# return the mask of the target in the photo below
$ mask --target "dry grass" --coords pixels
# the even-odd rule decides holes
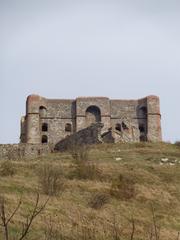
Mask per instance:
[[[110,194],[118,199],[123,200],[129,200],[133,198],[135,198],[135,182],[132,176],[130,174],[129,176],[125,174],[120,174],[117,178],[112,181],[111,189],[110,190]]]
[[[10,160],[6,160],[2,162],[1,161],[0,168],[0,176],[13,176],[16,172],[16,170],[15,170],[13,162]]]
[[[63,173],[62,168],[60,164],[56,165],[47,162],[38,168],[37,173],[39,179],[40,189],[43,191],[41,192],[50,196],[56,196],[64,191],[65,187]]]
[[[23,217],[24,213],[31,209],[35,196],[36,190],[40,191],[39,186],[39,178],[36,170],[44,166],[44,162],[48,161],[50,165],[55,167],[61,166],[63,173],[66,187],[60,196],[51,196],[45,211],[42,215],[37,217],[28,236],[27,240],[72,240],[74,239],[85,240],[94,239],[92,240],[115,239],[130,240],[133,232],[133,222],[135,226],[134,234],[132,239],[136,240],[140,239],[144,240],[148,239],[157,240],[156,236],[152,210],[153,206],[157,230],[160,234],[159,240],[178,240],[177,235],[180,230],[180,162],[180,150],[179,146],[170,144],[159,144],[147,143],[145,144],[126,144],[104,145],[92,146],[87,153],[82,153],[92,162],[96,164],[104,177],[100,179],[96,178],[82,178],[72,177],[70,180],[69,176],[75,169],[77,165],[72,157],[71,153],[54,153],[43,158],[39,158],[29,161],[14,161],[14,166],[16,170],[16,174],[12,176],[0,176],[0,192],[6,199],[8,207],[7,211],[11,211],[22,194],[24,200],[22,209],[18,212],[11,224],[11,233],[14,237],[19,229],[19,223]],[[113,182],[117,180],[120,175],[125,176],[124,186],[131,186],[131,182],[126,179],[133,178],[133,185],[135,193],[130,199],[126,198],[118,198],[109,195]],[[177,159],[177,163],[172,166],[165,164],[160,166],[160,160],[164,157]],[[48,198],[45,194],[41,194],[42,202]],[[0,228],[0,239],[3,239],[1,233]]]

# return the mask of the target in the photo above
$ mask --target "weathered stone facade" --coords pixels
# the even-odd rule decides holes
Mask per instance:
[[[49,153],[53,150],[50,145],[46,144],[0,144],[0,160],[6,160],[6,159],[10,160],[19,159],[23,159],[27,158],[28,159],[36,157],[45,155]]]
[[[155,142],[162,140],[161,131],[161,119],[159,102],[159,98],[156,96],[149,96],[142,99],[134,100],[114,100],[104,97],[80,97],[76,99],[67,100],[59,99],[47,99],[37,95],[31,95],[27,97],[26,108],[26,116],[22,117],[21,122],[21,143],[38,144],[45,143],[49,143],[55,146],[64,139],[66,139],[75,134],[77,139],[78,132],[84,129],[83,133],[85,134],[86,130],[91,124],[100,122],[103,124],[101,130],[101,136],[104,142],[114,142],[123,141],[128,142],[151,141]]]
[[[103,127],[103,124],[101,123],[95,123],[93,124],[92,124],[88,127],[80,130],[77,132],[65,138],[57,143],[54,148],[56,150],[64,151],[65,150],[71,149],[74,145],[78,145],[80,146],[82,145],[103,143],[104,142],[101,133],[101,131]]]

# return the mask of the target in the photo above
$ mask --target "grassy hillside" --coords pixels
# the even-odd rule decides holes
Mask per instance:
[[[81,149],[73,148],[70,152],[60,153],[53,153],[45,157],[31,160],[17,160],[6,162],[1,162],[0,173],[0,189],[1,199],[5,199],[5,211],[8,216],[11,214],[17,205],[20,198],[22,198],[22,204],[14,216],[9,224],[10,239],[18,239],[23,224],[27,219],[27,215],[33,208],[36,197],[36,192],[40,192],[40,204],[49,199],[44,211],[39,214],[34,220],[29,233],[26,238],[30,240],[56,240],[58,239],[69,240],[77,239],[82,240],[100,240],[104,239],[129,240],[144,240],[148,239],[157,240],[178,240],[178,233],[180,230],[180,145],[164,144],[140,143],[138,144],[114,144],[92,146],[88,149],[82,148]],[[0,226],[0,239],[5,239],[3,235],[2,226]]]

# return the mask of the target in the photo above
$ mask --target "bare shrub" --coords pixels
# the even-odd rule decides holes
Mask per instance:
[[[76,164],[74,171],[73,171],[71,176],[72,176],[79,179],[83,179],[87,180],[85,179],[91,180],[100,179],[101,177],[101,171],[97,166],[95,163],[91,162],[78,162],[80,163]]]
[[[180,238],[180,232],[178,232],[177,235],[177,240],[179,240]]]
[[[110,196],[108,194],[102,193],[95,193],[97,194],[93,195],[88,204],[91,208],[98,209],[102,208],[103,206],[109,202]]]
[[[113,240],[121,240],[122,235],[123,231],[123,229],[120,225],[117,219],[117,218],[116,214],[113,214],[113,218],[111,223],[110,232],[110,236],[111,236]]]
[[[44,163],[38,170],[38,176],[40,185],[43,193],[48,195],[51,196],[53,195],[57,195],[63,192],[65,187],[65,182],[64,180],[62,167],[59,164],[58,166],[50,164],[51,163]]]
[[[51,216],[46,216],[44,217],[43,215],[43,220],[44,224],[43,229],[44,235],[44,239],[47,240],[62,240],[64,239],[62,233],[60,232],[62,232],[61,228],[61,224],[59,220],[59,219],[56,218]]]
[[[6,160],[2,162],[0,166],[0,176],[13,176],[16,172],[13,162],[10,160]]]
[[[89,223],[88,219],[83,215],[82,214],[80,219],[73,219],[73,220],[69,225],[69,231],[67,231],[67,225],[64,225],[62,218],[57,216],[53,216],[47,217],[46,216],[44,224],[45,223],[43,227],[44,237],[45,240],[77,240],[75,239],[82,240],[90,240],[90,239],[94,240],[98,240],[100,238],[97,238],[96,226],[93,222]]]
[[[149,225],[146,230],[148,238],[151,240],[159,240],[161,239],[160,234],[161,236],[161,227],[159,222],[158,221],[157,215],[154,207],[153,204],[151,204],[150,209],[152,217],[151,223]]]
[[[0,196],[0,227],[2,227],[4,235],[4,239],[6,240],[10,240],[10,224],[14,222],[13,219],[22,204],[22,199],[20,199],[16,206],[12,212],[13,213],[9,213],[7,209],[6,202],[4,196]],[[40,202],[39,194],[37,193],[36,199],[33,207],[31,212],[27,214],[23,223],[22,224],[22,229],[19,231],[18,236],[11,238],[14,240],[22,240],[26,238],[31,228],[32,224],[35,219],[44,209],[48,201],[48,200],[41,205],[40,205],[39,201]]]
[[[102,174],[101,175],[101,171],[95,163],[89,160],[89,147],[86,145],[82,145],[70,144],[68,150],[70,153],[74,161],[75,167],[74,165],[74,169],[69,175],[70,178],[87,179],[92,180],[96,179],[100,179]]]
[[[69,217],[70,222],[64,223],[62,216],[54,215],[47,217],[43,218],[44,225],[43,230],[45,240],[98,240],[108,239],[111,240],[133,240],[137,239],[156,240],[163,240],[163,237],[160,236],[160,225],[156,214],[154,208],[151,209],[152,219],[148,224],[148,228],[143,231],[139,231],[139,222],[132,213],[130,217],[124,216],[123,217],[123,213],[113,212],[109,215],[108,220],[103,219],[99,222],[97,217],[90,215],[88,216],[86,213],[78,212],[76,217]],[[173,240],[179,240],[180,233],[177,233],[177,237]]]
[[[177,147],[180,147],[180,141],[176,141],[175,144]]]
[[[122,200],[127,200],[135,197],[135,183],[133,179],[129,177],[125,176],[121,174],[117,178],[112,181],[111,189],[110,190],[110,194],[115,197]]]
[[[84,161],[84,162],[87,161],[88,161],[89,157],[89,147],[86,145],[80,145],[73,143],[71,143],[70,145],[69,143],[68,150],[75,162],[76,163]]]

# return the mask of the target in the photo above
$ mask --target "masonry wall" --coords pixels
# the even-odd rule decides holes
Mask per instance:
[[[131,128],[133,126],[138,129],[137,112],[138,102],[133,100],[132,101],[124,100],[111,100],[111,125],[114,129],[116,126],[116,124],[124,122],[127,126],[129,128]]]
[[[157,142],[162,140],[161,122],[160,106],[159,102],[159,98],[156,96],[150,96],[147,98],[148,114],[148,141]]]
[[[28,143],[41,144],[43,137],[46,137],[48,142],[55,144],[60,140],[71,134],[76,131],[75,116],[75,105],[73,100],[50,100],[34,95],[30,95],[27,100],[26,129],[26,142]],[[47,132],[42,130],[42,126],[46,122],[48,128]],[[66,124],[71,124],[71,131],[65,131]]]
[[[68,137],[67,137],[59,142],[55,145],[55,150],[63,151],[68,149],[75,145],[81,146],[82,145],[86,144],[90,145],[91,144],[95,144],[102,143],[101,132],[103,128],[103,124],[101,123],[95,123],[97,124],[92,124],[92,125],[79,131]]]
[[[101,115],[101,121],[103,124],[104,125],[102,130],[103,132],[107,131],[110,126],[110,102],[108,98],[102,97],[98,97],[90,98],[92,97],[88,97],[86,98],[77,98],[76,101],[76,131],[78,131],[84,128],[88,127],[86,123],[86,110],[91,106],[95,106],[98,108],[99,108]]]
[[[74,109],[75,105],[74,107],[73,101],[69,100],[48,100],[50,101],[46,101],[45,106],[44,106],[47,110],[45,114],[42,116],[40,116],[40,123],[41,129],[43,124],[43,123],[47,123],[48,127],[48,131],[46,132],[41,130],[41,138],[42,140],[42,136],[46,135],[48,138],[48,142],[55,144],[56,143],[63,138],[64,138],[71,134],[75,131],[75,124]],[[65,131],[66,125],[66,124],[70,124],[71,126],[71,131]]]
[[[157,96],[151,96],[137,100],[113,100],[103,97],[82,97],[74,100],[52,99],[48,99],[35,95],[30,95],[27,99],[26,115],[21,123],[21,143],[40,144],[42,143],[42,141],[54,144],[54,145],[65,138],[91,125],[91,123],[99,122],[103,122],[102,134],[108,132],[110,128],[117,130],[117,125],[125,126],[125,129],[123,129],[124,137],[130,141],[162,141],[161,132],[159,101]],[[47,124],[47,130],[42,129],[44,124]]]
[[[0,144],[0,160],[6,160],[6,159],[10,160],[19,159],[28,159],[36,157],[43,156],[53,151],[50,145],[46,144],[47,145],[39,144]]]

